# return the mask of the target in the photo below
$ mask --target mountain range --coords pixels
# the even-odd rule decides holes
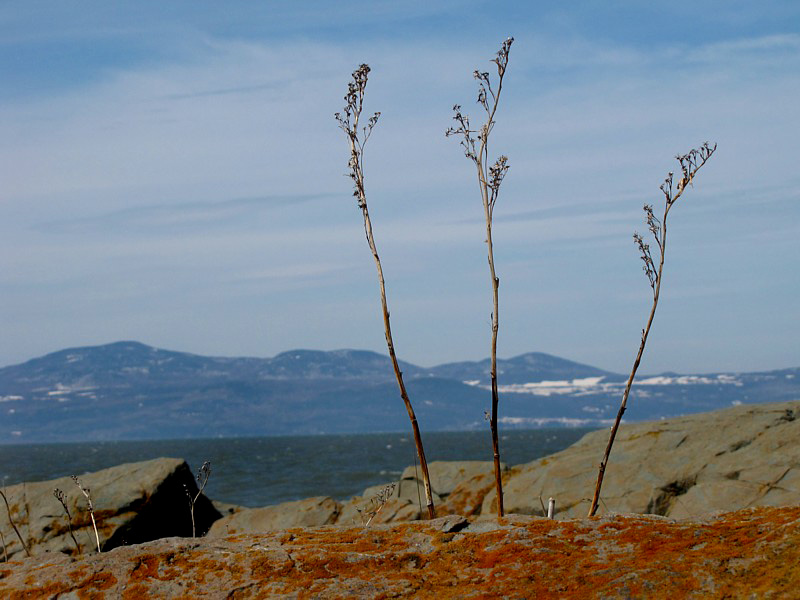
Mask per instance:
[[[388,356],[362,350],[293,350],[268,358],[233,358],[209,357],[158,349],[131,340],[98,346],[67,349],[0,369],[0,443],[156,439],[403,431],[409,428],[406,412],[398,393]],[[498,362],[501,428],[530,428],[552,426],[606,427],[615,416],[627,377],[547,354],[534,352]],[[671,373],[637,376],[625,416],[627,421],[648,420],[716,409],[742,403],[790,400],[800,398],[800,367],[766,372],[687,375]],[[482,361],[449,363],[429,368],[400,363],[422,431],[488,429],[483,412],[490,407],[488,359]]]

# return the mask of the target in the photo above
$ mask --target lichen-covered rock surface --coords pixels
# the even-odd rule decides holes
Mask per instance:
[[[800,582],[800,507],[759,507],[694,521],[676,521],[658,516],[610,515],[589,519],[551,520],[528,516],[511,516],[502,520],[449,516],[432,521],[353,528],[331,526],[203,539],[169,538],[77,558],[55,554],[0,563],[0,597],[12,600],[35,598],[73,599],[80,598],[346,598],[360,597],[515,598],[553,597],[588,598],[606,597],[683,598],[797,598]]]

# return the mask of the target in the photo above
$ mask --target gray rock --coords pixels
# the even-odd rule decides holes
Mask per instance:
[[[722,510],[735,510],[750,506],[800,504],[800,401],[787,403],[743,405],[726,410],[647,423],[623,424],[618,433],[605,476],[598,514],[619,513],[653,514],[678,518],[694,517]],[[597,469],[608,439],[608,429],[590,433],[567,450],[503,471],[505,513],[543,516],[542,506],[553,496],[558,518],[586,516],[597,478]],[[491,516],[496,513],[496,497],[492,462],[446,462],[428,463],[437,515]],[[384,503],[376,502],[385,485],[373,486],[344,504],[337,525],[361,525],[375,512],[372,524],[424,519],[424,492],[419,481],[423,512],[419,507],[414,467],[407,467]]]
[[[693,517],[721,510],[729,511],[752,506],[800,504],[800,401],[786,403],[743,405],[720,411],[653,422],[622,425],[618,433],[605,474],[598,514],[609,512],[650,513],[677,518]],[[561,452],[513,469],[504,485],[505,512],[541,515],[540,498],[555,497],[557,517],[581,517],[587,514],[596,481],[597,471],[608,437],[608,429],[588,434],[573,446]],[[496,506],[496,494],[491,488],[483,500],[480,514],[492,514]]]
[[[122,545],[135,544],[170,536],[192,536],[190,508],[187,492],[197,494],[196,481],[186,462],[176,458],[161,458],[148,461],[126,464],[79,476],[81,484],[90,491],[102,550],[106,551]],[[70,536],[65,512],[53,492],[57,488],[63,491],[72,519],[73,532],[84,554],[97,550],[87,501],[70,477],[65,477],[49,481],[24,483],[7,487],[5,491],[11,510],[11,515],[32,555],[48,552],[78,553]],[[203,494],[196,502],[194,513],[197,535],[203,535],[221,515]],[[0,526],[9,556],[25,554],[9,522],[5,506],[0,508]]]
[[[336,524],[348,527],[367,525],[367,523],[376,524],[412,521],[421,519],[423,514],[427,515],[427,509],[423,498],[421,508],[419,503],[416,499],[400,498],[393,496],[382,503],[373,498],[357,496],[352,498],[344,504]]]
[[[246,509],[246,507],[230,503],[227,503],[211,499],[214,507],[221,515],[226,516],[234,514]]]
[[[427,518],[427,512],[424,488],[419,467],[410,466],[405,469],[397,482],[381,484],[365,489],[362,495],[354,497],[343,505],[337,524],[348,526],[362,525],[371,519],[370,524],[402,522]],[[434,504],[438,516],[457,513],[448,506],[448,498],[452,492],[466,481],[479,481],[493,476],[493,463],[489,461],[435,461],[428,464]],[[501,467],[504,471],[509,468],[502,462]]]
[[[481,514],[483,502],[489,492],[495,489],[495,479],[493,471],[479,473],[459,483],[447,497],[441,505],[437,506],[437,513],[441,515],[448,514],[456,514],[466,516],[476,516]],[[507,480],[514,470],[505,472],[503,479]]]
[[[336,524],[350,527],[364,525],[368,523],[373,524],[419,520],[423,514],[427,515],[424,489],[421,481],[401,478],[399,481],[370,487],[363,491],[363,495],[354,497],[344,504]],[[435,505],[441,502],[441,498],[434,492],[433,499]]]
[[[260,533],[300,527],[307,527],[327,525],[335,522],[342,508],[340,504],[331,498],[321,496],[259,508],[245,508],[231,515],[222,518],[214,523],[208,533],[208,537],[219,537],[241,533]]]
[[[460,483],[480,474],[493,474],[494,468],[492,461],[435,461],[428,464],[429,475],[432,489],[440,498],[444,498],[452,492]],[[401,481],[409,480],[414,481],[417,476],[421,482],[422,476],[418,468],[411,466],[402,471]],[[501,463],[501,471],[507,471],[508,467],[505,463]]]

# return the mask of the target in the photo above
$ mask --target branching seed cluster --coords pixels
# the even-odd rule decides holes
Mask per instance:
[[[688,186],[692,185],[695,175],[711,156],[717,148],[716,143],[712,146],[706,141],[701,147],[691,150],[685,154],[676,156],[681,168],[681,178],[675,186],[674,182],[674,173],[670,171],[660,187],[665,199],[665,207],[663,217],[660,221],[654,214],[653,206],[647,203],[643,206],[646,224],[656,243],[658,250],[657,262],[653,258],[649,245],[638,232],[633,234],[633,239],[639,250],[644,270],[654,294],[658,287],[660,272],[656,265],[662,263],[666,241],[665,229],[663,225],[670,209]]]
[[[334,116],[340,127],[347,135],[350,145],[351,153],[348,165],[350,169],[348,176],[353,180],[354,186],[353,196],[357,199],[358,207],[363,210],[366,202],[363,174],[363,156],[364,148],[380,116],[381,112],[375,112],[368,120],[367,125],[361,128],[361,138],[359,134],[359,124],[370,67],[366,64],[361,64],[352,74],[352,80],[348,85],[348,90],[344,97],[345,105],[343,112],[337,112]]]
[[[66,494],[60,488],[55,488],[53,493],[55,498],[60,502],[66,514],[69,533],[75,545],[78,555],[82,554],[81,548],[74,535],[72,528],[72,517],[67,504]]]
[[[664,182],[660,187],[665,196],[667,205],[672,205],[683,192],[685,188],[693,183],[694,176],[716,150],[717,145],[710,146],[709,142],[705,142],[702,146],[683,155],[678,155],[674,158],[679,161],[681,168],[682,176],[677,185],[676,193],[673,192],[673,177],[674,173],[670,172]]]
[[[469,116],[463,113],[461,105],[454,105],[453,109],[456,125],[447,129],[445,133],[446,137],[461,136],[460,144],[466,157],[475,163],[480,171],[481,184],[487,186],[489,192],[488,203],[490,212],[493,210],[501,184],[509,168],[507,156],[501,155],[492,166],[488,166],[488,138],[495,124],[494,117],[498,106],[504,78],[508,63],[510,48],[514,40],[512,36],[504,41],[492,62],[496,64],[498,82],[496,90],[492,85],[489,73],[475,70],[472,75],[478,82],[477,103],[486,111],[487,119],[478,129],[471,129]]]
[[[392,482],[379,490],[377,494],[370,499],[368,505],[363,509],[356,509],[361,516],[365,528],[369,527],[372,521],[384,507],[392,496],[397,484],[396,482]],[[363,520],[366,515],[367,519]]]

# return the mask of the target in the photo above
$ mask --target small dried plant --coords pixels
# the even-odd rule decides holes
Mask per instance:
[[[335,113],[335,118],[348,140],[350,149],[349,170],[348,176],[352,179],[354,186],[353,194],[362,213],[366,238],[376,266],[379,284],[385,336],[390,357],[402,399],[405,405],[412,427],[417,452],[422,472],[429,518],[435,518],[435,511],[427,463],[416,416],[408,395],[396,355],[392,335],[382,266],[374,238],[373,229],[368,209],[364,180],[364,148],[380,116],[380,112],[374,113],[368,120],[366,126],[359,126],[370,67],[366,64],[361,64],[352,74],[352,80],[344,97],[345,103],[343,111]]]
[[[368,528],[372,521],[383,508],[392,496],[396,487],[397,483],[393,482],[385,486],[374,496],[370,499],[367,505],[364,509],[356,509],[361,516],[365,528]]]
[[[713,154],[717,146],[705,142],[702,146],[683,155],[676,156],[681,168],[680,179],[674,184],[674,173],[670,172],[660,187],[665,199],[664,213],[660,220],[655,216],[652,205],[644,204],[645,219],[648,229],[655,239],[658,265],[654,259],[650,246],[639,233],[634,233],[633,238],[639,250],[644,270],[652,291],[653,299],[648,319],[645,327],[642,331],[640,345],[627,382],[619,410],[611,430],[610,436],[600,465],[595,489],[588,516],[596,515],[603,478],[615,437],[625,411],[630,391],[642,357],[657,307],[661,288],[667,237],[667,217],[672,207],[688,187],[692,185],[695,175]]]
[[[94,513],[94,510],[89,488],[84,488],[78,477],[72,474],[71,478],[75,484],[87,500],[88,507],[94,531],[97,550],[99,554],[101,550],[99,539],[99,536]]]
[[[72,528],[72,518],[67,503],[65,494],[60,488],[55,488],[53,493],[55,498],[60,502],[66,514],[69,533],[76,547],[78,555],[82,555],[81,548],[74,535]]]
[[[496,90],[492,85],[489,73],[475,70],[473,74],[478,83],[477,103],[481,106],[486,114],[486,121],[478,128],[473,130],[468,116],[462,113],[461,105],[453,106],[455,126],[447,129],[445,133],[447,137],[456,136],[461,138],[460,144],[466,157],[474,163],[484,210],[489,270],[493,302],[493,309],[491,315],[491,361],[490,370],[492,407],[490,419],[497,498],[498,517],[502,517],[504,513],[497,420],[498,402],[497,363],[497,339],[499,327],[499,301],[498,297],[499,279],[495,270],[492,235],[493,213],[501,184],[509,168],[508,158],[502,154],[490,167],[488,145],[490,136],[495,124],[495,115],[497,111],[509,58],[510,48],[515,38],[509,37],[504,41],[492,62],[497,66],[497,85]]]
[[[211,474],[211,465],[210,461],[205,461],[199,469],[196,478],[198,485],[198,491],[194,496],[186,489],[187,496],[190,503],[190,509],[192,528],[192,538],[196,537],[196,530],[194,514],[194,508],[197,501],[202,494]]]
[[[28,547],[25,543],[12,517],[10,508],[4,489],[0,493],[5,504],[8,517],[8,519],[22,547],[26,554],[29,558],[31,555]],[[5,544],[5,540],[3,539],[4,552],[6,551]],[[6,554],[6,562],[7,560],[7,552]]]

